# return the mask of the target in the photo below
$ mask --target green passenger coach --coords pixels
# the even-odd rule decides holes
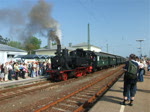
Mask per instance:
[[[124,62],[125,60],[123,57],[111,54],[102,52],[96,52],[94,53],[96,60],[95,58],[94,64],[95,66],[93,67],[97,70],[98,70],[109,67],[113,66],[118,65]]]

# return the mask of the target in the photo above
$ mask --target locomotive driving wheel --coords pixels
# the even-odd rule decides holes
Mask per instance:
[[[87,75],[86,72],[86,70],[83,70],[82,75],[83,73],[83,76]]]
[[[62,73],[62,80],[65,81],[68,79],[68,74],[66,73]]]

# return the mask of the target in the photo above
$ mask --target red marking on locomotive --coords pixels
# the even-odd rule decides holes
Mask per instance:
[[[92,66],[87,66],[89,67],[79,67],[75,69],[69,70],[63,70],[59,71],[57,70],[47,70],[47,74],[48,72],[50,76],[50,79],[54,79],[57,78],[55,79],[64,80],[62,81],[68,80],[69,74],[71,72],[75,73],[73,74],[75,77],[79,77],[84,76],[88,73],[91,73],[93,68]]]

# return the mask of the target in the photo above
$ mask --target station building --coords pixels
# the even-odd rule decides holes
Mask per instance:
[[[53,45],[55,46],[52,46],[48,48],[44,48],[35,50],[36,53],[34,54],[41,55],[47,55],[54,56],[57,49],[57,45]],[[61,49],[65,49],[65,48],[69,50],[70,51],[74,50],[78,48],[81,48],[85,50],[88,50],[88,43],[84,42],[82,43],[78,43],[80,44],[73,45],[70,43],[69,42],[69,47],[64,47],[66,46],[61,45]],[[93,45],[89,45],[91,51],[99,52],[102,50],[98,47]]]
[[[54,56],[57,49],[57,45],[53,45],[55,46],[51,46],[51,48],[45,48],[34,50],[35,52],[35,54],[40,55],[47,55]],[[75,50],[75,49],[70,47],[66,47],[62,45],[61,44],[61,49],[65,49],[65,48],[69,50],[70,51]]]
[[[27,52],[24,50],[9,46],[8,45],[0,44],[0,64],[11,61],[15,61],[15,58],[13,57],[20,55],[27,55]]]
[[[78,49],[76,48],[81,48],[85,50],[88,50],[88,43],[84,42],[82,43],[81,43],[71,46],[73,48]],[[94,45],[91,45],[90,43],[89,48],[90,51],[100,52],[101,50],[102,49]]]

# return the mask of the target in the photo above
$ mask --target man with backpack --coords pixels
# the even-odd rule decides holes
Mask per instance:
[[[121,102],[122,105],[126,105],[127,99],[128,101],[128,97],[130,94],[130,101],[129,105],[132,106],[133,104],[134,99],[136,92],[137,76],[137,75],[139,68],[138,64],[135,60],[135,56],[136,57],[134,54],[130,54],[129,59],[129,61],[127,61],[125,66],[124,68],[125,72],[124,79],[124,89],[123,94],[124,98],[123,102]]]

